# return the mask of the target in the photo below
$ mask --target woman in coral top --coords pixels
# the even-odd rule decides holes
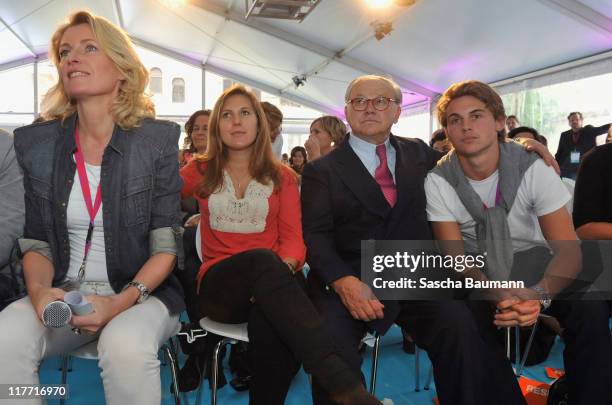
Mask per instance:
[[[304,278],[300,271],[306,253],[302,237],[301,216],[297,179],[291,169],[284,166],[272,154],[268,124],[260,103],[252,93],[239,85],[226,90],[217,101],[209,121],[209,143],[206,156],[197,156],[180,171],[184,181],[182,197],[196,196],[200,204],[202,247],[204,262],[198,275],[198,303],[202,315],[219,322],[232,323],[248,322],[249,358],[253,376],[250,394],[250,405],[268,405],[283,404],[291,381],[302,362],[306,370],[326,388],[339,404],[381,404],[364,390],[358,375],[354,374],[338,355],[323,329],[323,321],[303,290]]]

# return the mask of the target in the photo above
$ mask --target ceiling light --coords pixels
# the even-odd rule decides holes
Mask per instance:
[[[393,4],[393,0],[366,0],[366,2],[370,7],[375,8],[383,8],[391,6]]]
[[[245,0],[246,14],[245,18],[248,20],[250,16],[265,18],[286,19],[300,22],[304,20],[322,0]]]

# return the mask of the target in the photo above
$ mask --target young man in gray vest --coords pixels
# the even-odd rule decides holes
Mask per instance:
[[[556,173],[518,145],[505,139],[505,113],[501,98],[486,84],[474,81],[456,83],[445,91],[438,104],[438,118],[454,148],[429,174],[426,180],[427,212],[436,239],[462,241],[464,252],[487,254],[486,272],[474,271],[468,275],[481,281],[517,279],[517,273],[524,272],[519,278],[525,281],[525,289],[491,291],[490,297],[496,309],[490,320],[498,326],[527,326],[535,323],[541,310],[557,318],[565,329],[563,336],[565,344],[564,359],[572,404],[612,404],[612,345],[608,328],[607,306],[601,301],[551,299],[569,293],[566,288],[581,270],[582,257],[570,216],[564,206],[571,196]]]

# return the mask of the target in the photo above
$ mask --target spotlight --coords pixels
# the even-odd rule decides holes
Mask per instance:
[[[393,2],[393,0],[367,0],[368,5],[373,8],[383,8],[391,6],[391,5]]]
[[[305,84],[307,79],[305,75],[302,75],[300,76],[297,75],[292,77],[292,80],[296,88],[297,88],[304,85]]]
[[[380,22],[376,21],[371,24],[373,25],[375,38],[380,41],[381,40],[386,36],[390,34],[393,30],[393,27],[392,22]]]

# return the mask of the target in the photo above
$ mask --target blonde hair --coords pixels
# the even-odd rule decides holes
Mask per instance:
[[[62,37],[68,28],[86,23],[91,29],[95,39],[103,53],[110,58],[124,78],[119,87],[118,97],[113,101],[110,111],[115,122],[124,129],[130,129],[138,126],[143,118],[155,118],[155,111],[153,103],[145,92],[149,76],[148,72],[140,60],[127,34],[120,28],[101,16],[97,16],[86,11],[79,11],[69,16],[67,21],[58,27],[52,37],[50,47],[49,55],[59,73],[60,69],[60,58],[59,54]],[[65,94],[61,73],[58,81],[45,95],[43,102],[43,114],[46,119],[64,119],[76,112],[76,103]]]
[[[336,146],[345,138],[347,131],[346,125],[338,118],[335,116],[323,116],[314,120],[311,124],[310,129],[318,122],[325,131],[329,133],[333,141]]]
[[[223,172],[228,160],[228,149],[223,143],[219,129],[220,115],[226,101],[231,97],[237,95],[242,95],[248,98],[251,103],[257,118],[257,132],[249,160],[249,174],[261,184],[268,184],[273,181],[275,189],[279,189],[282,179],[281,175],[282,164],[273,153],[271,141],[269,124],[261,104],[253,93],[241,85],[234,85],[223,92],[216,102],[209,119],[209,129],[207,150],[205,155],[195,155],[196,161],[205,163],[205,165],[199,165],[202,178],[198,193],[203,199],[220,190],[223,183]]]

